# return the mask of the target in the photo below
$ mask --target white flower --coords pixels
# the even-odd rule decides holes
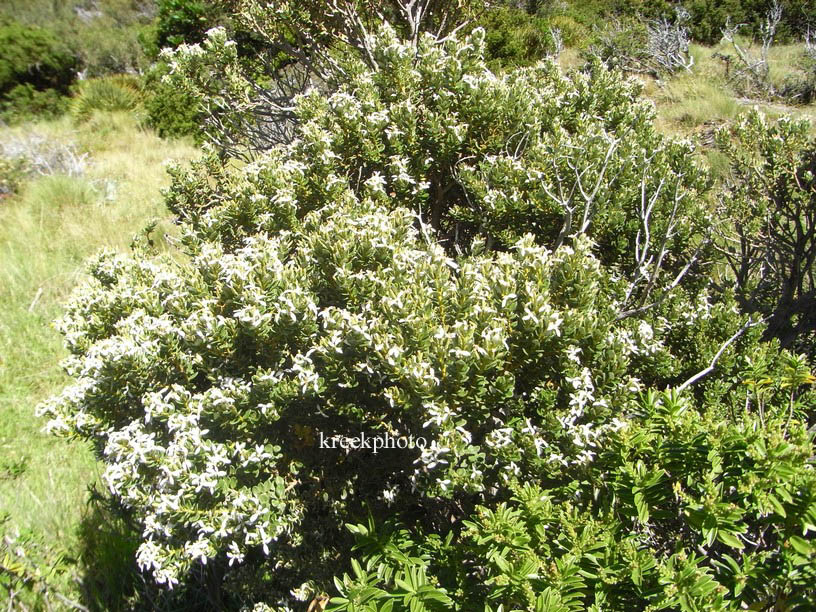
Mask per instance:
[[[385,193],[385,189],[386,181],[380,172],[376,171],[372,175],[369,179],[366,180],[364,184],[368,187],[375,192]]]
[[[568,359],[576,363],[580,364],[580,358],[579,356],[582,351],[582,348],[572,345],[567,348],[566,354]]]
[[[245,558],[245,554],[241,551],[238,545],[235,541],[231,541],[227,550],[226,554],[228,561],[230,567],[235,563],[239,564],[243,562]]]
[[[185,555],[194,560],[199,560],[202,564],[206,564],[208,557],[208,551],[209,547],[207,542],[203,540],[196,540],[198,541],[185,543],[184,550]]]

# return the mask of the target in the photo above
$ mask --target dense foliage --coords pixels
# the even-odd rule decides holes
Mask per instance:
[[[59,96],[67,93],[76,76],[78,61],[76,56],[52,33],[45,29],[25,26],[18,23],[0,24],[0,109],[6,117],[34,112],[38,107],[45,115],[59,110]]]
[[[485,52],[491,66],[501,67],[508,66],[513,67],[533,64],[546,56],[555,54],[558,50],[558,38],[560,31],[547,20],[536,16],[530,17],[522,10],[511,7],[497,7],[484,13],[473,25],[483,28],[486,33]]]
[[[570,235],[591,231],[605,264],[616,266],[633,283],[629,303],[645,300],[689,263],[696,247],[689,238],[706,222],[700,195],[708,188],[704,173],[694,160],[688,143],[666,141],[654,130],[652,106],[637,99],[639,87],[600,66],[566,80],[552,62],[497,78],[487,70],[472,46],[446,52],[428,38],[418,51],[423,61],[418,62],[392,38],[389,46],[383,43],[374,57],[381,69],[371,72],[361,60],[343,66],[350,79],[339,92],[327,98],[316,92],[302,98],[296,111],[303,140],[295,150],[305,164],[314,155],[326,155],[340,176],[361,186],[368,180],[380,183],[389,207],[406,207],[421,213],[448,249],[466,249],[474,236],[482,236],[490,245],[510,245],[528,231],[542,243],[558,246]],[[214,223],[199,213],[216,199],[207,195],[208,173],[217,172],[214,159],[202,176],[190,176],[187,188],[170,194],[169,207],[212,237],[237,246],[245,235],[259,230],[253,219],[265,205],[241,200],[230,204],[237,218]],[[213,31],[204,47],[180,48],[174,61],[194,66],[178,73],[196,72],[212,58],[228,57],[232,49],[222,31]],[[322,190],[292,193],[302,213],[324,204]],[[318,184],[323,167],[308,163],[306,186]],[[245,109],[233,106],[229,111],[236,116]]]
[[[745,33],[758,37],[768,13],[774,3],[770,0],[751,0],[747,2],[740,0],[691,0],[682,4],[689,10],[692,19],[690,25],[694,39],[705,44],[715,44],[720,40],[723,28],[729,20],[731,24],[745,24]],[[783,18],[779,28],[778,37],[779,42],[788,42],[793,39],[801,39],[816,22],[816,7],[806,0],[781,0],[779,3],[782,9]]]
[[[654,108],[638,98],[639,87],[600,65],[565,77],[551,62],[497,76],[485,68],[483,31],[442,43],[430,34],[405,43],[387,26],[366,41],[369,48],[334,59],[348,79],[330,96],[314,91],[296,100],[294,140],[237,165],[211,154],[188,171],[176,169],[167,201],[182,222],[183,252],[164,256],[100,254],[60,323],[72,356],[64,364],[74,383],[41,407],[54,431],[90,440],[107,466],[102,479],[143,533],[137,561],[158,582],[172,587],[207,572],[228,607],[263,601],[284,610],[327,589],[340,594],[331,605],[349,610],[489,609],[738,609],[744,605],[802,607],[816,570],[816,481],[811,463],[812,378],[805,360],[760,342],[761,326],[739,315],[729,292],[715,293],[705,273],[711,252],[705,203],[710,184],[689,143],[665,139],[654,130]],[[172,56],[177,79],[194,78],[211,59],[232,59],[235,47],[216,29],[202,46],[183,46]],[[424,441],[413,448],[346,450],[323,445],[326,437],[359,438],[362,434]],[[247,109],[235,105],[221,115],[227,122]],[[353,553],[365,558],[337,579]],[[239,92],[242,76],[222,75]]]
[[[221,0],[231,11],[230,26],[200,44],[180,46],[177,54],[167,53],[164,57],[171,65],[171,83],[197,101],[205,138],[217,147],[223,155],[251,157],[255,153],[292,140],[295,97],[317,86],[324,91],[332,91],[349,78],[343,66],[343,58],[351,54],[359,58],[372,70],[378,69],[371,46],[374,30],[385,20],[390,20],[401,37],[415,48],[425,33],[440,41],[462,29],[470,18],[480,15],[488,4],[483,0],[424,0],[377,2],[366,0],[340,0],[303,2],[243,0]],[[230,32],[241,35],[237,41],[230,39]],[[247,47],[256,53],[246,58]],[[186,57],[187,61],[175,61],[177,56]]]
[[[159,0],[156,30],[156,44],[161,48],[171,46],[175,47],[183,43],[196,43],[202,41],[207,30],[214,26],[223,12],[218,6],[217,2],[209,2],[197,0]]]
[[[146,123],[163,138],[187,136],[197,136],[200,130],[198,109],[196,99],[183,91],[179,90],[165,80],[169,70],[167,64],[157,61],[143,77],[144,106],[146,115]]]
[[[723,217],[728,220],[721,227],[719,245],[737,287],[737,298],[744,310],[759,313],[768,318],[767,336],[778,338],[782,346],[816,354],[816,318],[812,305],[816,302],[816,285],[814,278],[816,254],[816,144],[811,135],[811,126],[808,122],[785,119],[770,124],[755,110],[731,128],[723,128],[719,134],[720,147],[730,160],[732,171],[721,199]]]
[[[631,416],[624,418],[594,451],[599,454],[587,468],[565,465],[540,483],[513,483],[511,500],[489,507],[479,506],[463,526],[440,537],[390,521],[380,527],[372,522],[348,527],[357,535],[356,549],[363,560],[338,582],[343,596],[331,610],[382,610],[391,601],[394,610],[410,609],[403,602],[444,603],[444,609],[489,609],[553,611],[668,609],[672,610],[811,609],[814,544],[805,534],[816,528],[811,437],[801,425],[791,425],[785,410],[750,412],[736,409],[727,416],[717,410],[696,406],[682,395],[643,393]],[[802,363],[793,359],[777,384],[790,388],[802,380]],[[806,407],[796,401],[794,410]]]

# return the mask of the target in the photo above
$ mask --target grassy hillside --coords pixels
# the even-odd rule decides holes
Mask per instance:
[[[157,11],[156,2],[152,0],[70,0],[57,2],[49,0],[4,0],[0,9],[0,21],[14,21],[25,25],[45,28],[53,32],[71,49],[78,55],[84,71],[89,77],[114,72],[134,71],[146,68],[149,63],[144,52],[143,43],[152,39],[152,23]]]
[[[816,104],[795,105],[744,96],[736,89],[726,76],[724,63],[717,58],[717,54],[727,54],[730,50],[725,42],[713,47],[692,45],[691,51],[695,59],[695,64],[691,72],[681,72],[659,83],[653,79],[649,79],[644,93],[655,101],[659,115],[659,124],[665,132],[681,135],[705,135],[706,128],[732,120],[755,104],[773,118],[786,113],[816,121]],[[772,82],[781,85],[786,81],[801,76],[801,70],[796,66],[803,53],[803,45],[799,44],[772,46],[769,57]]]

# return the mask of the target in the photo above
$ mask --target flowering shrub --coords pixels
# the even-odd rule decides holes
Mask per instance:
[[[104,478],[111,491],[142,518],[145,541],[139,551],[139,562],[161,582],[175,583],[191,563],[221,556],[238,563],[256,547],[288,564],[307,533],[343,524],[365,501],[387,507],[419,499],[437,499],[427,511],[450,513],[459,499],[495,490],[514,476],[591,462],[607,428],[593,423],[625,405],[639,381],[626,373],[630,359],[665,353],[649,324],[629,318],[615,324],[616,304],[602,290],[612,284],[583,241],[552,253],[525,238],[510,253],[453,259],[415,229],[409,212],[389,212],[368,199],[359,203],[347,189],[343,202],[310,213],[292,229],[248,238],[234,253],[202,240],[188,267],[103,254],[92,268],[93,281],[77,294],[60,326],[74,355],[65,365],[77,382],[43,408],[54,431],[70,432],[95,440],[108,466]],[[427,438],[432,444],[420,452],[356,453],[317,450],[316,433],[352,435],[360,431]]]
[[[640,86],[601,66],[566,78],[552,61],[497,77],[486,69],[483,58],[484,32],[479,30],[462,42],[436,44],[430,36],[422,39],[417,50],[399,40],[391,29],[383,29],[372,52],[379,69],[372,72],[363,61],[346,61],[348,82],[328,98],[315,91],[300,99],[296,112],[299,138],[283,152],[272,152],[239,173],[223,172],[216,157],[198,166],[198,172],[178,177],[168,200],[171,209],[213,239],[239,246],[244,235],[280,229],[278,217],[269,215],[264,197],[284,199],[296,217],[335,198],[336,187],[349,183],[357,194],[369,189],[388,208],[403,207],[417,211],[449,250],[466,250],[473,237],[483,236],[489,248],[510,246],[526,232],[534,233],[537,242],[554,248],[576,234],[590,234],[605,265],[614,266],[630,281],[627,303],[642,304],[693,266],[700,243],[696,238],[711,222],[703,203],[709,185],[704,171],[696,165],[690,143],[669,141],[655,132],[653,105],[638,98]],[[204,51],[177,62],[196,61],[210,53],[232,53],[223,32],[213,32]]]
[[[224,28],[212,28],[202,44],[183,44],[175,52],[165,51],[167,60],[174,67],[169,80],[197,103],[206,136],[222,153],[251,155],[280,143],[292,141],[293,98],[313,87],[331,90],[348,78],[339,57],[350,53],[355,54],[371,69],[377,69],[373,55],[372,39],[383,20],[389,20],[410,47],[416,47],[420,39],[429,36],[440,41],[450,38],[491,4],[483,0],[375,0],[271,0],[218,0],[214,5],[229,15],[228,25],[234,32],[233,40],[227,41]]]
[[[177,168],[167,202],[182,220],[184,252],[161,258],[101,254],[59,323],[71,354],[64,364],[74,383],[41,407],[53,431],[91,440],[106,464],[104,482],[143,529],[137,562],[160,583],[174,586],[205,565],[222,577],[236,604],[259,598],[282,608],[327,588],[353,543],[343,524],[392,515],[426,533],[430,543],[481,506],[495,513],[524,482],[552,483],[581,500],[591,499],[585,482],[652,482],[627,464],[641,460],[648,472],[670,460],[671,451],[647,461],[648,447],[614,458],[642,408],[642,389],[678,385],[719,411],[733,409],[732,386],[740,380],[740,351],[757,352],[759,329],[740,322],[731,299],[712,299],[698,270],[707,246],[702,198],[709,183],[692,159],[690,144],[665,140],[652,129],[653,108],[637,100],[637,87],[603,68],[567,79],[550,63],[497,78],[483,67],[481,30],[463,41],[440,44],[425,36],[415,49],[386,28],[370,42],[378,71],[347,57],[348,83],[332,97],[313,93],[298,100],[298,138],[243,165],[223,165],[212,155],[185,172]],[[414,449],[325,448],[324,438],[361,439],[363,434],[427,441]],[[440,606],[451,597],[426,583],[426,570],[410,568],[398,579]],[[666,499],[633,501],[643,523]],[[786,391],[765,386],[762,392],[769,414]],[[796,403],[784,431],[801,433],[802,411]],[[769,348],[766,378],[782,368],[780,357]],[[217,31],[210,44],[230,48]],[[475,547],[470,557],[496,556]],[[506,601],[530,604],[512,593]],[[483,568],[476,581],[494,576]]]

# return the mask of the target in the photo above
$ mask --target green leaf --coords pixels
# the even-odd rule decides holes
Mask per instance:
[[[744,544],[736,536],[729,532],[724,530],[719,530],[717,533],[717,539],[724,544],[733,548],[742,549],[744,548]]]
[[[810,542],[799,536],[790,536],[789,541],[792,547],[798,552],[803,555],[810,556],[813,552],[813,547]]]
[[[642,492],[638,490],[638,491],[634,493],[634,501],[638,514],[638,518],[641,523],[644,524],[648,523],[649,519],[649,509]]]
[[[786,517],[787,515],[784,508],[774,495],[768,492],[767,497],[769,501],[773,507],[775,512],[782,517]]]

